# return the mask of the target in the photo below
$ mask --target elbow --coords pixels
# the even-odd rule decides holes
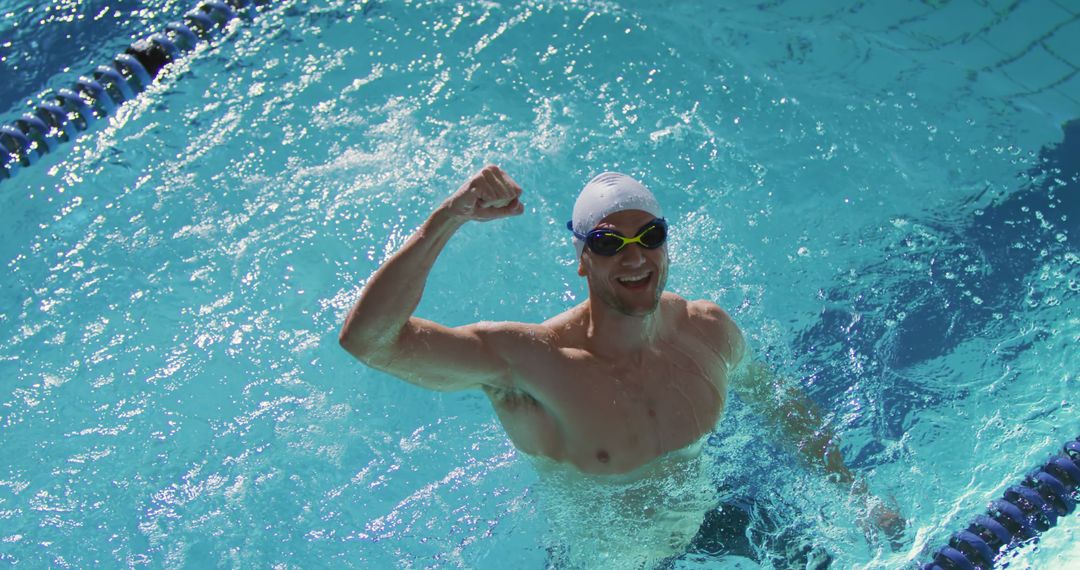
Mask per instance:
[[[351,338],[347,330],[344,326],[339,333],[338,338],[339,346],[346,350],[350,349],[351,342]]]
[[[343,329],[339,334],[338,340],[341,347],[358,360],[371,367],[382,369],[392,360],[392,349],[384,344],[354,333],[350,334],[347,330]]]
[[[371,343],[365,342],[358,335],[352,334],[344,327],[340,332],[338,338],[339,346],[362,362],[369,363],[373,351],[371,347]]]
[[[348,329],[348,326],[346,325],[339,331],[338,340],[340,347],[351,353],[352,352],[352,346],[354,343]]]

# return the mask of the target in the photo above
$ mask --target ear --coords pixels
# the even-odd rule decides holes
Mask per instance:
[[[585,262],[586,264],[584,253],[579,257],[579,262],[577,272],[579,276],[584,277],[586,276]]]

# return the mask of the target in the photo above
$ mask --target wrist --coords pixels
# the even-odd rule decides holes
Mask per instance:
[[[468,217],[455,212],[448,202],[444,202],[433,212],[429,219],[428,224],[440,227],[448,227],[453,231],[465,224],[469,219]]]

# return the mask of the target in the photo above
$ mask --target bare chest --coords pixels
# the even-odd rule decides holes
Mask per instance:
[[[587,473],[621,473],[640,467],[663,455],[686,447],[713,430],[725,406],[726,380],[720,367],[703,355],[669,348],[634,362],[613,362],[589,358],[571,358],[548,370],[557,374],[538,384],[547,387],[542,396],[561,431],[563,458]]]

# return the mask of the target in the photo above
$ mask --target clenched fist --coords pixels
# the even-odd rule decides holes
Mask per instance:
[[[444,206],[456,217],[467,220],[487,221],[521,214],[524,209],[519,199],[523,189],[497,166],[489,165],[468,180],[445,202]]]

